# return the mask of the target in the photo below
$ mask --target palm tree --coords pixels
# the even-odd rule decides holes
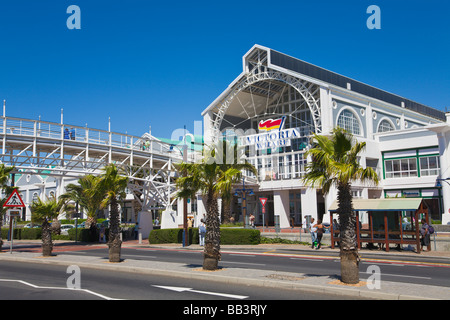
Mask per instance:
[[[42,225],[42,248],[43,256],[51,256],[53,246],[51,234],[51,230],[50,221],[58,217],[65,204],[65,199],[58,199],[54,196],[50,196],[52,197],[48,197],[46,201],[42,201],[39,197],[35,200],[34,200],[31,206],[32,218],[32,223],[38,223]]]
[[[4,164],[0,164],[0,189],[5,192],[5,197],[0,202],[1,207],[0,208],[0,230],[1,230],[3,219],[3,217],[6,212],[7,208],[3,207],[3,205],[8,198],[9,196],[12,192],[14,188],[6,186],[9,179],[9,177],[11,173],[15,168],[14,166],[10,167],[6,167]],[[0,251],[1,251],[3,243],[3,241],[1,235],[1,231],[0,234]]]
[[[352,135],[341,128],[337,127],[332,132],[331,136],[324,136],[314,135],[315,146],[307,151],[306,155],[310,155],[313,159],[307,166],[306,174],[303,178],[304,183],[313,187],[321,187],[324,194],[328,193],[332,184],[337,187],[338,214],[340,221],[340,231],[341,239],[340,246],[341,268],[341,281],[348,284],[355,284],[359,282],[359,257],[357,248],[356,233],[356,217],[353,211],[352,202],[351,185],[352,181],[370,181],[378,185],[378,177],[374,169],[370,167],[364,168],[358,163],[358,154],[365,149],[366,143],[355,141]]]
[[[241,174],[240,168],[230,167],[223,167],[216,157],[221,151],[217,146],[212,146],[200,163],[180,163],[179,170],[186,174],[177,180],[177,187],[179,188],[178,197],[189,197],[199,191],[206,195],[206,223],[207,229],[205,237],[205,243],[203,269],[208,270],[216,270],[221,257],[220,250],[220,226],[218,205],[217,198],[226,191],[229,192],[229,187]]]
[[[119,202],[126,198],[125,190],[127,187],[128,181],[128,177],[121,175],[118,168],[114,164],[110,164],[104,167],[101,177],[100,175],[99,187],[103,195],[103,199],[101,203],[101,208],[104,208],[110,205],[109,242],[108,240],[109,254],[109,262],[120,262],[121,241],[120,236],[120,221]]]
[[[85,228],[96,227],[97,221],[97,211],[100,207],[101,203],[103,199],[103,194],[99,186],[100,178],[92,175],[87,175],[78,179],[78,184],[68,184],[66,187],[66,193],[60,196],[61,198],[78,202],[79,206],[85,210],[88,217],[85,224]]]
[[[220,162],[221,169],[224,173],[230,168],[238,169],[241,173],[243,169],[251,172],[257,177],[257,169],[251,164],[245,160],[244,162],[241,162],[239,157],[240,153],[243,149],[239,147],[237,143],[232,144],[224,140],[218,143],[222,150],[222,158]],[[230,179],[224,179],[223,184],[220,188],[223,207],[223,223],[229,223],[231,216],[231,202],[233,198],[232,190],[233,184],[240,182],[243,175],[239,174]]]

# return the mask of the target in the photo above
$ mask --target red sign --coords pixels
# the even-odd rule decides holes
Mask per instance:
[[[260,201],[263,207],[264,210],[264,208],[266,203],[268,199],[269,198],[259,198]]]
[[[18,189],[14,189],[12,193],[4,204],[3,207],[25,207],[25,205],[17,190]]]
[[[260,131],[270,131],[276,129],[280,129],[280,131],[282,127],[284,122],[284,117],[281,118],[276,120],[271,119],[263,120],[262,120],[259,122],[258,127]]]

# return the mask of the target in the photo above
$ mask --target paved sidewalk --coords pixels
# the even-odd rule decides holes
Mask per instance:
[[[313,276],[300,273],[293,273],[233,267],[222,268],[217,271],[211,272],[203,271],[201,267],[202,261],[199,261],[199,266],[191,266],[181,263],[174,263],[126,259],[120,263],[109,263],[107,256],[101,258],[82,255],[65,254],[64,251],[86,250],[96,248],[107,248],[105,244],[83,245],[73,245],[65,243],[56,243],[54,247],[54,256],[45,258],[41,256],[40,243],[14,241],[19,247],[10,254],[6,242],[0,255],[0,260],[7,260],[65,265],[77,265],[81,268],[93,268],[105,270],[112,270],[144,274],[160,275],[221,282],[283,288],[321,293],[334,294],[359,298],[396,300],[409,299],[450,299],[450,288],[432,286],[382,281],[379,289],[370,289],[366,283],[361,283],[361,286],[351,286],[339,284],[339,279],[326,276]],[[263,252],[275,251],[280,249],[289,250],[299,250],[291,245],[226,246],[221,247],[223,252],[236,252],[240,250],[257,249]],[[203,250],[197,245],[192,245],[184,248],[178,244],[151,246],[145,240],[142,245],[135,241],[128,241],[123,243],[123,247],[167,248],[189,250]],[[332,250],[324,249],[323,254]],[[435,252],[435,256],[443,257]],[[396,256],[389,252],[389,256]],[[433,252],[425,253],[431,255]]]

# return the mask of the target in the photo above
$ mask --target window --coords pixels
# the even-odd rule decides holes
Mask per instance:
[[[417,177],[418,175],[416,158],[405,158],[407,159],[385,160],[385,170],[386,178],[392,178],[413,177]]]
[[[439,174],[439,161],[438,156],[430,156],[428,157],[421,157],[420,160],[420,172],[422,176],[437,175]]]
[[[394,131],[395,129],[392,123],[389,121],[385,119],[379,123],[379,124],[377,132],[385,132]]]
[[[337,125],[342,128],[354,135],[361,135],[361,131],[358,118],[357,117],[354,113],[349,110],[345,109],[347,110],[343,110],[339,116],[338,120]]]

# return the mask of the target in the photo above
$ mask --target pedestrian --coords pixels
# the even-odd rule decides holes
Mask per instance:
[[[200,220],[199,231],[199,244],[200,246],[204,246],[205,243],[206,227],[205,223],[203,219]]]
[[[71,140],[75,140],[75,129],[73,128],[71,128],[70,134],[70,138]]]
[[[324,233],[325,233],[325,229],[329,229],[327,227],[323,225],[321,220],[319,219],[316,225],[317,231],[317,248],[315,249],[320,249],[321,245],[321,241]]]
[[[64,139],[70,139],[70,136],[69,129],[66,128],[64,131]]]
[[[333,219],[333,238],[337,239],[339,238],[340,234],[340,226],[337,220],[335,219]],[[340,241],[338,240],[336,242],[336,246],[339,246]]]
[[[250,214],[250,224],[252,228],[255,228],[255,223],[254,225],[255,220],[255,216],[252,214]]]
[[[101,224],[99,236],[99,242],[103,242],[104,243],[106,242],[105,233],[105,226],[102,224]]]
[[[429,226],[424,218],[421,221],[422,225],[420,229],[421,241],[421,251],[428,251],[428,246],[430,243],[430,237]],[[427,247],[427,250],[423,250],[423,247]]]
[[[188,218],[187,225],[188,223],[188,228],[192,228],[193,224],[193,219],[192,218]]]
[[[155,220],[155,226],[158,226],[159,224],[159,220],[158,216]]]
[[[317,229],[316,225],[315,220],[316,219],[312,218],[311,219],[309,230],[311,235],[311,240],[312,244],[311,248],[314,249],[314,248],[317,243]]]
[[[137,221],[134,228],[134,237],[136,241],[138,239],[139,229],[139,224]]]

